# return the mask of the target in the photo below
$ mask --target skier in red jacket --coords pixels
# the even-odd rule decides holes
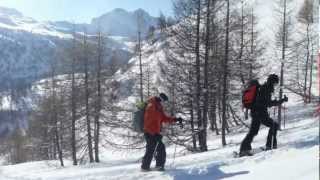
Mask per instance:
[[[156,153],[156,170],[164,171],[164,167],[166,159],[166,155],[165,146],[162,141],[162,135],[160,134],[161,130],[162,123],[171,123],[178,122],[182,123],[182,119],[173,117],[167,116],[164,111],[161,102],[168,101],[168,97],[163,93],[160,93],[159,97],[151,97],[148,101],[147,108],[146,106],[144,117],[144,136],[146,140],[147,145],[146,146],[146,150],[145,154],[143,158],[141,167],[142,171],[150,171],[150,165],[154,154]]]

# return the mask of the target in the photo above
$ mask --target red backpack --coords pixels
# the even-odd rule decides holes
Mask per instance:
[[[252,80],[249,82],[249,86],[243,91],[242,98],[242,103],[244,108],[251,109],[255,101],[258,90],[260,86],[259,82],[257,81],[259,80]]]

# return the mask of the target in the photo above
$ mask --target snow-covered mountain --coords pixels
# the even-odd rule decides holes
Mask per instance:
[[[59,59],[57,56],[57,50],[60,50],[67,46],[71,43],[73,26],[70,22],[58,22],[54,23],[46,22],[40,22],[32,18],[25,16],[17,10],[8,8],[0,7],[0,94],[0,109],[8,109],[8,103],[6,100],[10,89],[16,90],[31,87],[31,84],[41,79],[46,78],[49,74],[51,64],[55,64]],[[105,51],[104,62],[107,63],[115,59],[117,64],[126,64],[132,56],[135,43],[128,37],[123,36],[108,36],[104,38],[106,46]],[[0,123],[0,136],[4,136],[14,129],[20,126],[21,118],[17,118],[13,120],[9,120],[4,111]],[[80,35],[83,30],[79,24],[76,32]],[[63,74],[68,70],[66,66],[57,73]],[[88,34],[88,38],[94,38],[95,31],[92,30],[92,34]]]
[[[84,24],[74,24],[70,22],[66,21],[46,22],[39,22],[29,17],[25,17],[22,13],[14,9],[2,7],[0,7],[0,28],[5,28],[13,30],[22,30],[34,33],[45,35],[56,36],[60,38],[71,38],[70,34],[74,31],[80,32],[87,31],[88,34],[95,34],[99,29],[105,34],[109,36],[119,36],[129,38],[136,38],[138,31],[138,22],[140,25],[140,30],[143,36],[145,35],[151,26],[157,26],[157,22],[158,18],[150,16],[147,12],[142,9],[138,9],[132,12],[130,12],[120,8],[115,9],[100,16],[101,17],[93,18],[90,24],[82,23]]]
[[[108,47],[112,53],[106,53],[110,55],[107,59],[109,59],[113,56],[117,56],[122,63],[126,63],[131,58],[134,45],[134,40],[136,39],[138,28],[137,21],[138,17],[141,17],[141,31],[144,36],[150,26],[155,26],[157,22],[157,18],[150,16],[148,13],[141,9],[131,12],[121,9],[116,9],[101,16],[93,19],[91,24],[74,24],[65,21],[55,22],[39,22],[32,18],[24,16],[24,15],[15,9],[0,7],[0,32],[1,62],[0,62],[2,70],[8,70],[8,63],[14,63],[14,68],[22,68],[21,74],[11,74],[13,79],[16,76],[29,78],[33,74],[43,75],[47,70],[48,64],[53,61],[53,53],[56,48],[67,43],[72,38],[72,34],[74,30],[78,33],[82,33],[85,29],[90,37],[91,36],[95,35],[100,27],[103,33],[108,36],[106,39]],[[4,77],[3,73],[0,74],[0,79]]]
[[[6,16],[14,16],[21,17],[23,16],[21,12],[20,14],[20,12],[16,10],[11,8],[1,7],[0,8],[0,14]]]
[[[131,12],[129,12],[123,9],[118,8],[97,18],[93,18],[91,25],[95,27],[101,27],[103,32],[104,32],[113,36],[118,36],[135,37],[137,36],[138,28],[139,21],[140,21],[141,27],[141,32],[142,34],[146,34],[150,26],[156,26],[157,24],[157,18],[150,16],[147,12],[142,9],[139,9],[135,11]]]
[[[31,82],[36,79],[43,78],[48,72],[48,68],[49,64],[55,61],[54,54],[57,47],[62,47],[67,45],[72,38],[73,26],[70,22],[40,22],[25,16],[17,10],[8,8],[0,7],[0,73],[0,81],[2,85],[0,89],[6,89],[8,82],[18,78],[23,82]],[[104,58],[106,62],[115,56],[120,63],[126,64],[128,60],[132,57],[132,51],[134,44],[132,40],[130,40],[128,34],[122,33],[123,36],[115,36],[120,34],[105,32],[109,36],[105,38],[107,47],[106,51],[107,57]],[[129,22],[134,20],[130,17],[139,12],[141,12],[144,18],[150,20],[149,23],[155,23],[154,18],[151,18],[147,13],[142,10],[131,13],[127,12],[127,17],[122,17],[122,21],[126,21],[128,26],[134,25],[134,21],[131,25]],[[119,9],[94,20],[93,22],[102,21],[108,26],[113,23],[111,17],[115,18],[118,15]],[[75,30],[80,34],[84,30],[82,27],[88,27],[89,31],[89,37],[93,37],[96,32],[95,25],[86,25],[76,24],[77,29]],[[123,26],[119,27],[112,25],[117,30],[111,30],[115,32],[121,29],[129,29],[132,28]],[[133,31],[130,31],[131,35],[133,35]]]
[[[69,22],[65,21],[53,22],[49,22],[49,25],[56,30],[69,33],[75,30],[78,31],[82,31],[86,30],[90,34],[94,34],[100,30],[105,34],[109,36],[119,36],[123,37],[136,39],[138,31],[138,20],[139,18],[141,23],[140,30],[143,36],[145,36],[151,26],[156,26],[158,18],[150,16],[147,12],[142,9],[138,9],[132,12],[130,12],[120,8],[118,8],[99,16],[101,17],[93,18],[91,24],[73,24]]]
[[[3,7],[0,7],[0,27],[1,29],[5,29],[13,31],[23,31],[35,34],[46,36],[52,36],[60,38],[71,38],[71,36],[58,31],[51,27],[46,23],[40,22],[37,21],[32,18],[24,16],[23,14],[18,11],[17,10]]]
[[[23,86],[43,77],[48,71],[49,64],[54,61],[54,55],[56,47],[58,47],[62,44],[64,44],[70,40],[71,36],[68,34],[63,33],[51,28],[45,23],[39,22],[31,18],[23,16],[21,13],[13,9],[0,7],[0,80],[1,86],[0,90],[6,89],[13,84],[16,86]]]

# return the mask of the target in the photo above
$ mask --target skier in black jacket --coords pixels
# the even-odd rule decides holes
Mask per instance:
[[[254,136],[258,135],[259,128],[261,123],[265,125],[270,128],[268,134],[266,146],[266,150],[275,149],[277,148],[277,138],[276,140],[277,131],[279,128],[279,124],[272,119],[269,115],[267,108],[274,106],[278,106],[284,102],[288,102],[288,99],[285,95],[284,98],[280,100],[272,100],[271,98],[274,91],[274,86],[279,83],[279,77],[274,74],[270,74],[266,82],[259,89],[257,93],[255,101],[251,109],[251,113],[252,121],[250,129],[248,133],[242,142],[240,147],[240,151],[239,156],[249,156],[253,155],[251,151],[252,149],[251,144],[253,140]]]

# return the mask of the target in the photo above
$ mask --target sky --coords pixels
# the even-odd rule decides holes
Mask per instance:
[[[12,8],[16,9],[21,12],[26,16],[31,17],[37,20],[42,21],[57,21],[64,20],[73,21],[79,23],[89,23],[93,17],[97,17],[103,14],[116,8],[122,8],[131,11],[141,8],[145,10],[153,16],[159,16],[160,9],[165,15],[173,15],[172,6],[172,0],[0,0],[0,6]]]

